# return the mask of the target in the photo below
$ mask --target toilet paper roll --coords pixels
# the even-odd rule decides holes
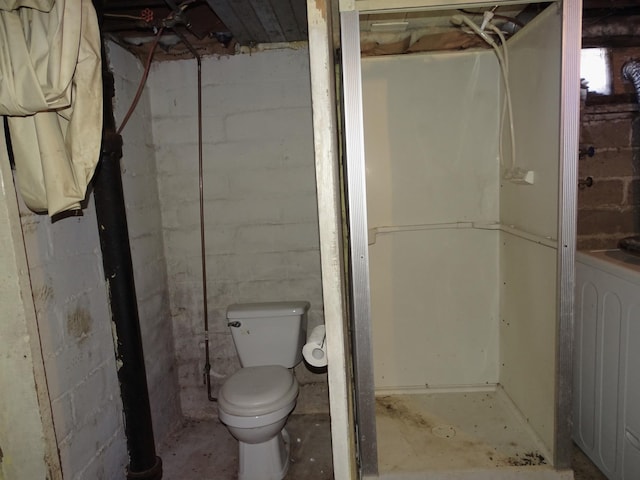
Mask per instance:
[[[312,330],[307,342],[303,347],[302,352],[303,356],[309,365],[316,367],[324,367],[327,365],[326,348],[326,344],[325,325],[318,325]]]

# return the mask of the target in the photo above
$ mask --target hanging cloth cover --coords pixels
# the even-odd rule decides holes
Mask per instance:
[[[37,212],[47,212],[52,216],[66,210],[79,209],[99,158],[102,129],[101,39],[95,11],[90,0],[0,0],[0,115],[7,116],[15,161],[18,187],[27,206]]]

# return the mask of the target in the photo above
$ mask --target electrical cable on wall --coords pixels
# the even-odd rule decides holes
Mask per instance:
[[[163,33],[165,27],[160,27],[156,34],[147,58],[144,70],[135,95],[129,108],[123,119],[122,123],[117,130],[117,134],[121,133],[134,111],[140,99],[149,74],[151,64],[156,48]]]
[[[465,25],[470,28],[472,32],[484,40],[493,50],[498,60],[505,89],[505,100],[503,103],[500,119],[500,133],[499,150],[500,164],[503,168],[503,178],[517,184],[533,184],[534,178],[534,172],[517,167],[516,154],[515,131],[514,124],[512,102],[508,76],[509,74],[509,63],[507,42],[505,36],[499,28],[492,23],[495,14],[491,11],[485,11],[483,17],[481,27],[464,15],[455,15],[450,19],[451,23],[457,26],[461,26]],[[505,116],[505,109],[509,119],[511,154],[511,165],[508,169],[505,164],[502,143],[502,134]],[[498,45],[488,33],[487,30],[498,36],[501,46]]]
[[[153,26],[154,18],[153,10],[146,8],[141,11],[139,16],[132,15],[112,14],[106,14],[104,15],[119,18],[127,18],[132,20],[143,21],[151,27],[157,30],[152,44],[146,60],[144,70],[135,95],[129,108],[123,119],[121,124],[117,130],[117,134],[120,134],[128,122],[136,107],[139,101],[145,86],[149,73],[154,54],[160,39],[166,27],[173,29],[188,46],[191,47],[186,40],[174,27],[181,23],[190,29],[190,24],[184,15],[186,8],[193,3],[193,0],[188,0],[176,6],[173,1],[167,1],[173,10],[160,22],[160,27]]]

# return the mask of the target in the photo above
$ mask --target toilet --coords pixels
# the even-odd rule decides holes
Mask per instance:
[[[281,480],[286,475],[289,464],[290,441],[284,426],[289,415],[295,407],[298,394],[298,384],[291,369],[302,361],[302,348],[306,340],[307,316],[310,303],[301,301],[229,305],[227,312],[227,320],[242,368],[230,376],[221,387],[218,396],[218,418],[239,442],[239,480]]]

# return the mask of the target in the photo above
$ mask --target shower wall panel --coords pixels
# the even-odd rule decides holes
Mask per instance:
[[[501,236],[500,262],[501,266],[500,345],[500,383],[544,442],[549,452],[553,451],[554,414],[555,410],[555,346],[557,326],[557,263],[554,242],[557,238],[560,134],[560,94],[561,64],[560,49],[561,13],[558,6],[552,5],[509,41],[510,76],[509,81],[513,105],[517,167],[534,171],[534,185],[524,185],[502,180],[500,192],[500,222],[530,235],[528,240],[503,232]],[[503,132],[503,151],[510,153],[506,123]],[[504,160],[506,165],[510,165],[510,156]]]
[[[509,82],[513,104],[516,152],[515,167],[534,171],[535,181],[533,185],[521,185],[506,181],[501,182],[500,201],[500,222],[506,225],[513,225],[543,237],[557,238],[559,158],[560,144],[560,117],[561,95],[560,89],[561,69],[561,12],[558,5],[552,4],[523,30],[517,33],[509,42]],[[511,166],[508,123],[506,121],[502,133],[505,166]]]
[[[556,288],[556,250],[501,231],[500,252],[500,354],[500,383],[544,443],[548,452],[552,452],[554,425],[555,393]]]
[[[370,246],[372,321],[375,384],[377,389],[401,390],[431,387],[484,386],[497,383],[498,361],[498,235],[496,231],[471,228],[497,221],[499,181],[498,162],[499,68],[491,51],[369,58],[362,59],[364,123],[367,177],[368,222]]]
[[[377,390],[409,390],[414,389],[482,386],[498,383],[498,309],[497,268],[498,232],[471,229],[455,230],[428,230],[380,235],[370,249],[371,292],[375,385]]]
[[[368,220],[369,228],[384,226],[442,223],[464,221],[496,221],[498,216],[498,169],[497,162],[499,68],[491,51],[478,52],[422,54],[380,57],[366,57],[362,59],[363,104],[367,184]]]

